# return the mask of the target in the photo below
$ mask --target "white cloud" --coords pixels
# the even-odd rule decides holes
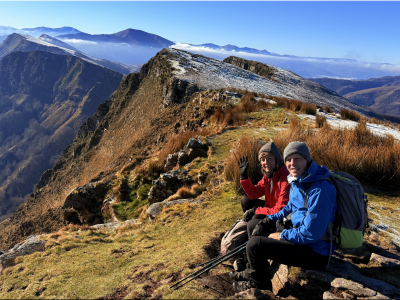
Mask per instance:
[[[69,44],[79,44],[83,45],[81,44],[90,45],[97,45],[97,42],[91,41],[82,40],[78,39],[59,39],[62,41]]]

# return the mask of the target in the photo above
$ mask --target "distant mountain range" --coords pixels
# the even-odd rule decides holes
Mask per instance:
[[[366,106],[382,114],[392,115],[400,117],[400,76],[392,76],[394,77],[386,76],[388,77],[374,78],[366,80],[349,80],[326,78],[321,78],[309,79],[312,81],[322,85],[334,91],[358,105]]]
[[[43,27],[18,29],[4,26],[0,26],[0,42],[8,35],[14,32],[38,37],[44,34],[54,37],[88,55],[95,57],[130,65],[140,65],[145,63],[159,51],[163,48],[170,47],[200,54],[220,60],[232,55],[273,65],[289,70],[307,78],[319,78],[323,77],[357,79],[364,79],[387,76],[392,76],[400,74],[400,66],[386,63],[361,62],[353,59],[317,57],[301,57],[287,54],[281,55],[265,50],[260,50],[248,47],[240,47],[233,45],[220,46],[213,43],[207,43],[199,45],[174,42],[157,35],[134,29],[128,29],[112,34],[88,34],[71,27],[53,28]]]
[[[94,64],[99,65],[124,74],[126,75],[137,70],[134,66],[127,65],[119,62],[110,61],[105,59],[99,59],[85,54],[79,51],[74,47],[46,34],[42,34],[38,39],[29,35],[25,35],[17,33],[12,33],[0,45],[0,60],[5,56],[16,51],[25,51],[23,52],[39,50],[56,54],[77,56]]]

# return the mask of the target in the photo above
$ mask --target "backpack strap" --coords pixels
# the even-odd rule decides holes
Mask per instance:
[[[303,206],[306,208],[307,208],[307,197],[308,191],[315,182],[323,180],[327,180],[331,182],[332,184],[332,181],[330,177],[323,177],[325,178],[321,178],[313,182],[311,182],[307,183],[306,187],[305,187],[303,196],[304,202]]]

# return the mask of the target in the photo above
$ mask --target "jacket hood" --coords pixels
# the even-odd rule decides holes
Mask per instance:
[[[277,147],[273,142],[267,142],[259,151],[259,155],[263,152],[271,153],[275,156],[277,160],[277,164],[276,169],[277,171],[283,164],[283,162],[281,156]]]
[[[314,160],[312,160],[310,166],[306,172],[306,174],[301,177],[298,182],[301,183],[307,183],[314,182],[320,179],[330,177],[331,173],[330,173],[329,169],[324,166],[317,165]]]

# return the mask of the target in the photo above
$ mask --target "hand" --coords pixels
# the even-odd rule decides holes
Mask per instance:
[[[256,225],[253,231],[252,236],[268,236],[272,233],[276,231],[276,227],[275,223],[272,219],[268,218],[264,218]]]
[[[278,232],[276,232],[271,234],[267,237],[278,240],[282,240],[280,238],[280,233]]]
[[[240,180],[246,180],[248,177],[247,171],[248,165],[248,158],[247,156],[243,156],[238,162],[239,171],[240,175]]]
[[[255,214],[257,207],[253,207],[255,208],[252,208],[248,210],[244,213],[243,220],[246,222],[250,221]]]

